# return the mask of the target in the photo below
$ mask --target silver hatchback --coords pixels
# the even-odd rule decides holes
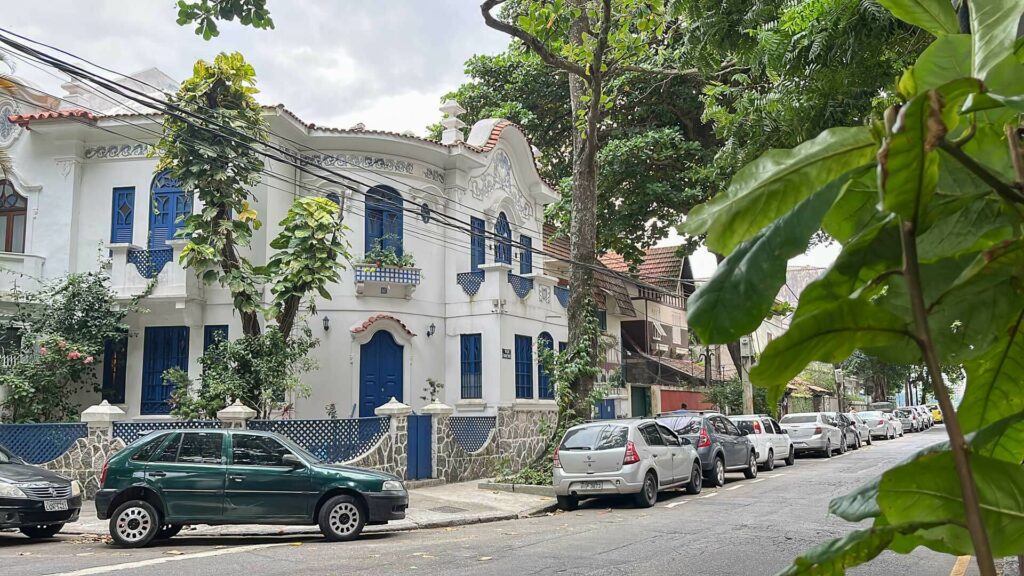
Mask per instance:
[[[695,449],[689,440],[681,437],[667,427],[651,419],[590,422],[570,428],[565,434],[554,455],[553,482],[559,506],[566,510],[576,509],[581,499],[624,494],[633,494],[638,507],[650,507],[656,502],[658,491],[685,486],[688,493],[695,494],[700,492],[702,485],[701,465]]]

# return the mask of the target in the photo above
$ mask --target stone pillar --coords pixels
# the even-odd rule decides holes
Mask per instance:
[[[435,400],[422,408],[421,413],[432,415],[432,478],[443,478],[442,473],[448,469],[448,454],[447,447],[452,440],[450,432],[449,419],[454,411],[453,407]]]
[[[88,438],[94,442],[99,443],[113,439],[113,426],[114,422],[124,419],[127,415],[122,409],[117,406],[110,405],[107,400],[103,400],[100,404],[89,407],[81,414],[81,421],[87,424],[88,432]]]
[[[390,461],[385,468],[391,470],[401,478],[405,478],[408,465],[408,417],[412,412],[412,408],[400,402],[393,396],[387,403],[375,409],[375,414],[382,417],[389,416],[389,435],[391,439],[391,452],[389,456]]]
[[[230,428],[245,429],[247,421],[256,416],[256,411],[241,403],[237,398],[234,403],[217,412],[217,417],[223,424],[223,428]]]

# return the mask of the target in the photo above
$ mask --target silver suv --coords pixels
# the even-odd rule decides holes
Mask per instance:
[[[570,428],[565,434],[554,455],[553,482],[559,506],[564,510],[576,509],[581,499],[632,493],[638,507],[651,507],[656,502],[658,491],[684,486],[689,494],[700,493],[702,485],[701,466],[696,451],[689,440],[679,436],[669,428],[650,419],[590,422]]]

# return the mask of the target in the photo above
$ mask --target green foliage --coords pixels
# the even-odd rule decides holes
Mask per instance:
[[[231,21],[238,17],[241,24],[260,29],[274,29],[274,24],[266,7],[266,0],[200,0],[196,1],[178,0],[177,4],[178,12],[177,23],[181,25],[196,24],[195,33],[208,40],[219,35],[218,21]]]
[[[236,399],[257,411],[257,418],[267,418],[282,405],[288,394],[308,396],[309,391],[301,382],[299,376],[318,367],[316,361],[308,357],[309,352],[319,344],[307,327],[287,340],[280,331],[272,330],[257,336],[246,336],[233,340],[219,339],[207,349],[199,360],[202,367],[202,374],[197,385],[186,372],[175,368],[164,372],[163,378],[175,387],[172,393],[172,415],[187,419],[215,419],[217,412]]]
[[[423,389],[424,395],[420,396],[420,399],[428,403],[436,402],[439,398],[439,395],[444,388],[444,383],[428,377],[426,380],[426,385]]]
[[[410,267],[415,266],[415,260],[413,254],[405,250],[400,257],[393,245],[383,246],[387,240],[398,238],[391,233],[375,239],[372,248],[363,255],[362,262],[365,264],[400,267]]]
[[[103,272],[72,273],[62,278],[44,283],[40,291],[20,294],[14,314],[5,322],[4,329],[19,332],[21,343],[3,351],[18,358],[17,363],[0,368],[0,386],[7,388],[7,394],[0,408],[8,419],[15,422],[58,422],[77,419],[81,407],[74,401],[77,394],[84,391],[99,392],[101,383],[97,369],[102,360],[106,341],[118,341],[128,337],[128,326],[123,322],[128,313],[138,311],[136,300],[120,304],[110,289],[108,276]]]
[[[790,151],[771,151],[738,172],[728,190],[691,218],[687,230],[707,234],[708,245],[728,255],[712,280],[695,294],[689,320],[702,341],[721,343],[751,320],[769,313],[772,301],[762,297],[782,287],[776,274],[764,274],[789,259],[787,250],[765,250],[760,258],[777,261],[752,266],[743,255],[781,226],[802,238],[811,223],[787,221],[804,208],[803,200],[838,189],[814,217],[844,245],[833,266],[803,292],[788,332],[768,345],[751,374],[753,384],[767,389],[771,402],[780,396],[787,382],[812,361],[839,362],[860,350],[847,365],[859,372],[882,376],[871,384],[892,388],[914,377],[930,383],[945,415],[950,444],[930,448],[849,495],[833,502],[831,511],[853,522],[873,518],[872,527],[816,548],[796,561],[786,574],[837,574],[888,549],[906,553],[919,545],[951,554],[976,554],[983,574],[993,574],[992,557],[1024,553],[1024,470],[1020,465],[1024,444],[1020,334],[1024,308],[1024,161],[1020,153],[1018,101],[1024,101],[1023,67],[1013,53],[1013,40],[1024,2],[972,2],[973,50],[966,50],[962,36],[946,35],[955,19],[951,5],[937,0],[886,0],[896,15],[940,35],[900,81],[899,104],[863,127],[828,131]],[[715,305],[725,278],[741,286],[760,279],[756,298],[733,296],[733,305],[746,311],[714,314],[700,307]],[[954,412],[944,382],[961,378],[963,363],[969,376],[960,415]]]
[[[704,401],[715,405],[718,410],[728,414],[743,414],[743,385],[737,378],[725,381],[716,381],[705,389],[703,395]],[[762,388],[753,388],[754,414],[775,413],[775,407],[769,404],[766,391]]]

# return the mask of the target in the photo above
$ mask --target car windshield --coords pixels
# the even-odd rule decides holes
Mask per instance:
[[[565,435],[559,448],[566,451],[579,450],[605,450],[625,447],[628,435],[628,429],[625,425],[610,425],[590,426],[568,430]]]
[[[779,422],[783,424],[804,423],[813,423],[817,421],[818,417],[816,414],[793,414],[784,416]]]
[[[747,434],[756,434],[753,421],[745,420],[733,420],[734,424],[743,432]]]
[[[662,423],[675,431],[679,434],[698,434],[701,430],[703,418],[692,416],[678,416],[659,419]]]

